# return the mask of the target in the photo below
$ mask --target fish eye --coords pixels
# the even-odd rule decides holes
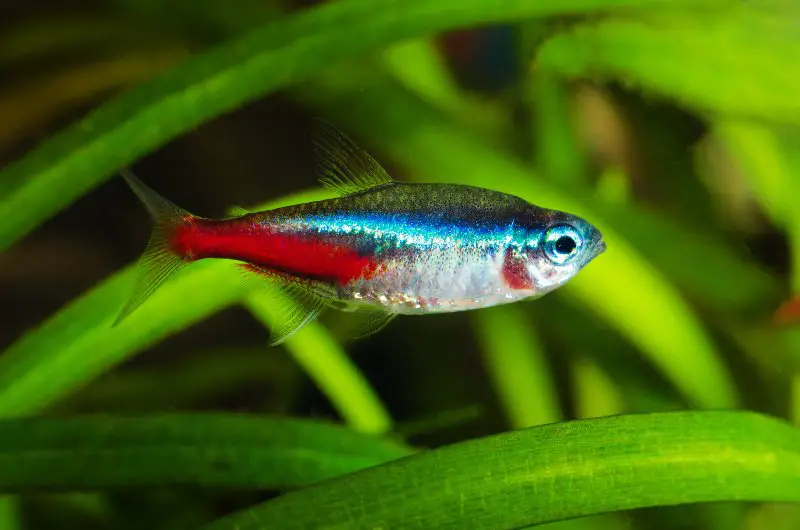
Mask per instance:
[[[556,264],[564,264],[577,255],[583,243],[581,236],[575,228],[569,225],[557,225],[548,229],[544,236],[543,249],[547,257]]]

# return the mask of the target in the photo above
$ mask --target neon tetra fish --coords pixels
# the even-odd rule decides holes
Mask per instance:
[[[315,143],[324,185],[338,194],[335,198],[252,213],[239,209],[235,217],[217,220],[195,216],[167,201],[126,171],[122,175],[145,205],[155,223],[151,240],[141,259],[143,271],[132,297],[117,319],[117,323],[143,303],[167,278],[190,262],[212,258],[240,261],[245,269],[271,279],[289,291],[298,304],[272,331],[271,343],[279,344],[328,306],[364,315],[360,336],[376,332],[398,314],[414,315],[469,310],[540,297],[565,283],[606,248],[600,232],[588,222],[569,213],[538,207],[512,195],[465,185],[396,182],[368,153],[332,127],[320,122]]]

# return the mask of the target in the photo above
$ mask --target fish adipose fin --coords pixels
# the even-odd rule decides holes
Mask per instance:
[[[277,272],[250,264],[241,264],[241,268],[246,272],[256,274],[262,287],[264,280],[272,287],[281,291],[282,296],[271,299],[269,312],[271,316],[269,345],[274,346],[282,343],[308,323],[316,319],[329,304],[333,295],[328,293],[323,286],[299,281],[293,278],[285,277]]]
[[[394,182],[384,168],[368,153],[353,142],[350,138],[330,124],[316,117],[313,127],[313,141],[320,176],[319,180],[322,185],[342,196],[348,195]]]
[[[112,325],[114,327],[147,300],[159,286],[188,264],[183,258],[172,251],[170,244],[171,237],[175,230],[194,216],[159,195],[143,183],[128,170],[124,170],[119,173],[142,202],[153,220],[153,228],[149,242],[139,260],[139,275],[136,281],[132,295]]]

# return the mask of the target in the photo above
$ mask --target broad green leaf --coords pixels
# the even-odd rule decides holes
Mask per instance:
[[[147,302],[116,327],[111,326],[124,302],[130,295],[136,270],[131,266],[105,280],[97,286],[63,308],[38,327],[28,331],[0,355],[0,417],[18,416],[35,413],[135,353],[183,329],[224,308],[240,301],[248,294],[248,286],[231,262],[210,261],[196,263],[163,285]],[[329,193],[316,191],[276,201],[267,205],[273,207],[289,203],[302,202],[328,197]]]
[[[306,528],[374,528],[445,529],[475,526],[508,530],[581,516],[646,507],[717,501],[757,501],[800,502],[800,431],[785,422],[751,412],[704,411],[615,416],[540,426],[450,445],[310,486],[209,524],[203,530],[283,530]]]
[[[531,18],[580,13],[585,14],[635,6],[640,8],[689,2],[685,0],[575,0],[556,2],[512,0],[441,2],[426,0],[382,1],[345,0],[324,3],[260,27],[242,37],[213,48],[145,84],[116,97],[0,173],[0,250],[7,248],[39,224],[127,164],[208,120],[282,87],[301,81],[308,75],[333,63],[397,42],[453,29]],[[733,0],[713,0],[722,6]]]
[[[736,392],[728,373],[698,317],[657,269],[643,258],[631,243],[621,236],[615,227],[585,205],[533,175],[514,160],[464,133],[433,110],[395,85],[378,77],[341,72],[318,78],[313,91],[297,89],[298,98],[343,122],[349,123],[373,146],[392,157],[410,171],[408,177],[419,180],[477,185],[515,194],[535,204],[576,213],[598,226],[607,242],[608,251],[586,267],[554,296],[572,296],[612,325],[640,349],[654,365],[658,366],[690,402],[700,407],[721,408],[733,407],[737,400]]]
[[[395,442],[359,433],[335,424],[304,420],[270,418],[252,415],[200,413],[120,417],[92,415],[57,418],[13,419],[0,421],[0,491],[21,493],[46,490],[53,491],[183,485],[218,487],[287,489],[299,487],[413,454],[412,449]]]
[[[596,22],[584,23],[555,36],[541,47],[538,59],[539,67],[570,77],[617,80],[651,93],[665,95],[699,112],[767,119],[780,122],[800,123],[800,79],[790,65],[800,64],[800,43],[797,26],[798,8],[787,3],[765,2],[742,2],[722,10],[703,8],[683,11],[654,12],[621,18],[608,17]]]

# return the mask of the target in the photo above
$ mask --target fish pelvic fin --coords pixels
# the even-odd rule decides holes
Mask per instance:
[[[127,169],[119,173],[142,202],[150,215],[153,225],[150,239],[138,262],[139,272],[131,296],[111,326],[117,325],[141,305],[168,279],[185,267],[188,263],[187,259],[179,255],[172,249],[171,242],[177,229],[196,217],[161,196],[142,182]]]
[[[320,183],[326,188],[344,196],[395,182],[386,171],[372,156],[334,126],[316,117],[313,121],[313,140]]]
[[[269,286],[277,291],[278,296],[272,298],[269,302],[271,318],[268,324],[270,329],[269,346],[276,346],[286,341],[307,324],[317,319],[328,306],[334,295],[331,290],[324,285],[303,281],[290,277],[278,272],[255,265],[245,263],[240,265],[241,270],[245,272],[245,278],[257,278],[261,286]],[[257,298],[254,303],[259,303]]]

